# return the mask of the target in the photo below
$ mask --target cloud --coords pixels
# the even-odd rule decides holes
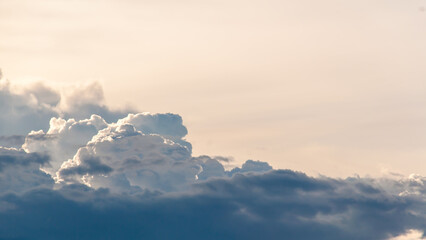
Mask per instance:
[[[9,136],[0,136],[0,146],[12,148],[20,148],[25,142],[25,136],[19,135],[13,135]]]
[[[405,233],[401,235],[394,237],[393,237],[388,240],[422,240],[426,239],[426,238],[423,237],[423,232],[415,229],[410,229]]]
[[[200,170],[200,165],[191,158],[191,144],[183,139],[187,131],[183,125],[181,117],[173,114],[154,114],[145,113],[141,114],[131,114],[115,123],[109,124],[98,115],[92,115],[90,119],[77,121],[73,119],[51,118],[49,131],[33,131],[25,138],[25,144],[21,147],[28,152],[42,152],[48,154],[51,158],[50,165],[43,168],[54,177],[57,173],[60,180],[75,181],[90,184],[98,183],[93,186],[101,187],[105,184],[110,187],[112,183],[106,183],[113,179],[123,179],[133,186],[156,188],[169,191],[195,179],[197,174]],[[166,122],[171,123],[168,129],[160,130],[162,124]],[[93,175],[111,173],[106,180],[103,176]],[[100,167],[109,171],[99,171]],[[129,124],[135,122],[135,126]]]
[[[71,159],[64,163],[58,173],[59,179],[69,183],[75,181],[92,186],[96,188],[105,187],[119,191],[126,189],[117,179],[125,179],[129,186],[136,186],[141,188],[156,189],[167,191],[179,189],[188,183],[196,180],[196,175],[200,170],[199,165],[191,159],[191,153],[189,149],[162,136],[151,134],[146,134],[136,130],[134,126],[129,124],[124,121],[119,121],[98,132],[86,146],[79,149],[76,155]]]
[[[235,168],[229,173],[232,175],[236,173],[240,173],[257,172],[266,172],[272,170],[272,167],[266,162],[259,161],[247,160],[242,166],[241,168]]]
[[[194,161],[198,162],[200,165],[202,169],[198,175],[198,179],[201,180],[205,180],[214,177],[225,177],[227,174],[225,170],[223,165],[221,163],[217,158],[213,157],[214,158],[207,156],[203,155],[205,156],[194,157]]]
[[[51,158],[50,165],[44,169],[52,175],[53,175],[57,172],[63,163],[74,156],[79,148],[85,146],[89,140],[103,128],[107,127],[107,122],[99,116],[93,115],[88,119],[77,121],[73,119],[65,120],[61,118],[51,118],[49,130],[45,133],[44,131],[34,131],[28,134],[28,135],[25,139],[25,144],[21,147],[28,152],[43,152],[48,154]]]
[[[121,118],[127,115],[130,109],[120,111],[112,110],[104,104],[104,95],[103,90],[101,86],[98,82],[93,82],[88,84],[78,85],[73,86],[63,93],[59,106],[62,112],[62,116],[65,118],[74,118],[80,120],[88,118],[92,115],[95,114],[103,117],[106,121],[111,122],[117,121],[117,119]]]
[[[97,115],[92,115],[90,119],[85,119],[77,121],[73,119],[51,118],[49,131],[32,131],[25,139],[25,143],[22,147],[26,152],[33,153],[41,152],[49,155],[51,159],[49,165],[42,168],[61,184],[80,183],[97,188],[109,188],[115,192],[130,191],[135,191],[135,189],[154,189],[164,191],[175,191],[186,189],[190,184],[213,177],[220,177],[231,176],[238,172],[264,172],[272,169],[267,163],[249,160],[241,168],[237,168],[230,172],[225,170],[222,164],[224,159],[219,157],[213,158],[207,156],[191,157],[191,144],[184,139],[187,133],[187,129],[182,122],[182,118],[178,115],[168,113],[163,114],[138,113],[140,114],[130,114],[114,123],[108,124],[104,119]]]
[[[360,178],[334,179],[323,176],[311,178],[303,173],[289,170],[275,170],[266,162],[248,160],[240,167],[226,171],[224,164],[229,164],[230,160],[222,157],[192,156],[192,146],[185,138],[188,132],[180,116],[176,114],[128,113],[110,110],[103,102],[103,91],[97,83],[78,87],[65,94],[39,83],[17,90],[6,81],[2,81],[0,91],[0,110],[5,111],[0,117],[0,204],[0,239],[227,239],[329,239],[421,239],[426,226],[425,177],[413,174],[405,178],[396,175],[388,178]]]
[[[197,176],[199,180],[205,180],[214,177],[226,177],[226,176],[230,177],[238,173],[262,173],[267,172],[272,170],[272,168],[267,162],[248,160],[244,163],[243,163],[241,168],[236,167],[229,171],[226,171],[224,167],[223,162],[229,162],[230,160],[226,158],[218,156],[214,157],[203,155],[204,156],[194,157],[193,160],[199,163],[202,169]]]
[[[77,150],[75,155],[68,160],[63,158],[66,154],[58,153],[53,155],[62,157],[62,161],[54,161],[56,166],[60,166],[56,163],[63,162],[56,174],[57,181],[68,184],[73,183],[82,183],[95,188],[108,188],[116,192],[131,191],[138,189],[150,189],[168,192],[184,190],[193,183],[213,177],[220,177],[231,176],[238,172],[244,173],[249,172],[264,172],[272,169],[267,163],[249,160],[240,168],[227,172],[217,158],[211,158],[207,156],[191,157],[191,145],[183,139],[187,132],[186,128],[182,124],[182,120],[180,116],[172,114],[156,114],[142,113],[140,114],[131,114],[115,123],[107,124],[99,116],[93,115],[91,119],[97,119],[102,129],[97,132],[86,145],[77,149],[61,144],[54,150],[69,149]],[[59,134],[58,137],[48,137],[49,141],[58,142],[58,139],[68,139],[68,132],[73,129],[65,126],[68,121],[53,118],[52,123],[63,129],[63,134]],[[40,148],[30,148],[34,145],[40,147],[38,135],[44,133],[33,133],[28,136],[24,149],[37,152]],[[70,126],[83,125],[85,130],[93,120],[83,120],[79,122],[71,121]],[[82,130],[83,133],[93,133],[98,129],[92,128],[93,131]],[[91,134],[84,138],[79,137],[81,143],[87,140]],[[44,138],[55,131],[49,130],[48,134],[43,137],[41,143],[45,142]],[[49,146],[42,149],[47,151],[53,146]]]
[[[44,130],[45,132],[49,127],[49,120],[54,117],[72,118],[79,120],[90,118],[91,115],[96,114],[111,122],[117,121],[120,118],[126,116],[129,110],[112,110],[104,104],[103,90],[98,83],[94,83],[83,85],[72,86],[63,91],[57,90],[47,86],[41,82],[30,84],[26,86],[12,85],[8,80],[0,78],[0,115],[0,136],[19,135],[25,135],[32,131]]]
[[[45,102],[43,98],[36,98],[39,96],[38,91],[49,91],[40,86],[34,89],[18,92],[11,88],[11,86],[9,82],[5,80],[0,80],[0,135],[4,136],[7,135],[24,135],[32,130],[45,129],[48,125],[49,119],[59,115],[54,108],[54,106],[49,104],[49,102]]]
[[[40,170],[40,166],[48,164],[49,158],[45,155],[37,153],[27,153],[23,151],[12,148],[8,148],[0,147],[0,195],[9,192],[14,192],[21,193],[34,188],[45,187],[53,188],[54,180],[48,175]]]
[[[118,123],[122,124],[126,123],[131,124],[138,130],[146,134],[157,134],[165,137],[184,146],[188,148],[189,151],[192,151],[192,145],[188,142],[183,139],[188,133],[187,128],[183,125],[183,121],[180,115],[170,113],[162,114],[140,113],[136,114],[129,114],[126,118],[120,119]]]
[[[285,170],[279,170],[261,174],[238,174],[231,178],[217,179],[196,184],[192,190],[175,194],[164,194],[153,192],[143,192],[137,195],[114,194],[105,189],[96,190],[80,185],[70,185],[58,190],[41,189],[29,191],[22,195],[10,194],[0,197],[4,209],[0,211],[0,238],[5,239],[50,239],[54,238],[69,239],[134,239],[138,238],[155,239],[255,239],[263,238],[272,239],[373,239],[377,240],[386,239],[403,234],[410,229],[424,229],[424,199],[412,196],[395,196],[380,189],[380,184],[373,179],[351,179],[341,180],[325,178],[311,178],[302,173]],[[372,189],[366,190],[366,185]]]

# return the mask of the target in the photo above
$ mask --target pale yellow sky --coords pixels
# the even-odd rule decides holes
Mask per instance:
[[[191,1],[112,1],[42,0],[36,1],[0,0],[0,66],[11,81],[44,80],[59,84],[95,80],[102,81],[108,103],[116,107],[129,104],[142,111],[179,113],[190,131],[188,138],[193,145],[194,154],[233,156],[237,163],[250,159],[268,161],[276,168],[289,168],[313,174],[323,174],[342,177],[357,173],[361,175],[379,175],[387,171],[408,174],[414,172],[426,175],[426,15],[426,0],[315,0]]]

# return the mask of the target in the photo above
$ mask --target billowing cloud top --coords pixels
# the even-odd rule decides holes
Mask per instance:
[[[108,121],[116,121],[117,119],[126,115],[126,111],[113,111],[103,104],[104,101],[102,88],[98,83],[94,83],[73,87],[61,92],[51,88],[40,82],[24,87],[11,85],[9,81],[0,78],[0,114],[0,136],[19,135],[24,135],[33,130],[37,130],[41,129],[46,130],[49,126],[49,120],[53,117],[58,117],[73,118],[79,120],[88,118],[93,114],[98,114]]]
[[[218,157],[192,155],[192,146],[185,138],[188,131],[179,115],[168,113],[163,114],[137,113],[126,111],[113,111],[103,104],[102,90],[97,83],[74,89],[65,95],[40,83],[24,88],[15,88],[3,80],[0,86],[0,220],[0,239],[262,239],[406,239],[414,235],[419,240],[425,227],[425,210],[426,178],[414,174],[408,178],[398,177],[377,179],[361,178],[334,179],[325,177],[312,178],[302,173],[289,170],[275,170],[266,162],[247,160],[242,166],[226,171],[224,165],[229,159]]]

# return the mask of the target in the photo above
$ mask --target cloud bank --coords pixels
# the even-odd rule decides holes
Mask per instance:
[[[266,162],[248,160],[239,167],[226,171],[223,164],[231,160],[222,157],[192,156],[192,146],[185,138],[188,132],[180,115],[170,113],[158,114],[111,110],[102,103],[102,90],[98,84],[77,87],[67,95],[40,83],[17,90],[3,80],[0,86],[0,160],[0,239],[261,239],[405,239],[412,236],[416,239],[422,239],[422,234],[425,229],[426,187],[426,178],[419,176],[384,178],[358,178],[336,179],[325,177],[309,177],[303,173],[289,170],[275,170]]]

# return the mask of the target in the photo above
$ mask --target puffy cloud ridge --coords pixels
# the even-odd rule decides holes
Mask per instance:
[[[231,160],[222,157],[192,156],[192,146],[185,138],[188,132],[179,115],[170,113],[159,114],[113,111],[103,104],[103,91],[97,83],[76,88],[68,94],[63,94],[40,83],[16,91],[7,81],[1,80],[0,85],[0,161],[0,239],[207,239],[375,239],[404,239],[413,235],[420,239],[426,227],[426,186],[426,178],[415,174],[408,177],[378,178],[358,178],[336,179],[324,177],[310,177],[302,173],[289,170],[275,170],[266,162],[248,160],[240,167],[225,171],[224,165]]]

